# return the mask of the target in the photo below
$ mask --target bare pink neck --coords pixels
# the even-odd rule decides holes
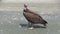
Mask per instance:
[[[28,7],[24,7],[24,10],[28,9]]]

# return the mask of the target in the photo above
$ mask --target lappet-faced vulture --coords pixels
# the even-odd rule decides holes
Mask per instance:
[[[45,27],[47,23],[47,21],[46,21],[39,15],[35,13],[28,9],[27,5],[25,3],[24,5],[23,14],[25,18],[26,18],[29,23],[27,24],[31,24],[32,28],[33,26],[33,24],[43,24]]]

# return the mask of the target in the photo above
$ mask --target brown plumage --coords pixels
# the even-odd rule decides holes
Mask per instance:
[[[24,4],[24,7],[23,14],[28,21],[30,24],[31,22],[31,26],[33,26],[33,24],[44,24],[42,25],[46,26],[47,22],[39,15],[35,13],[28,9],[26,4]]]

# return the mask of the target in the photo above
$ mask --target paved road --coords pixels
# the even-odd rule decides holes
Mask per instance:
[[[50,3],[52,4],[47,3],[43,4],[45,3],[28,3],[29,10],[30,9],[34,11],[38,11],[36,12],[40,13],[38,12],[42,13],[46,13],[47,12],[48,14],[51,13],[49,14],[58,13],[56,14],[60,13],[60,4],[59,3],[57,4]],[[23,7],[24,3],[0,3],[0,11],[22,11],[23,9]]]

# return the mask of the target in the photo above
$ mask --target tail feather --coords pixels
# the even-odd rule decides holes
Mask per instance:
[[[44,20],[45,23],[48,24],[47,21]]]

